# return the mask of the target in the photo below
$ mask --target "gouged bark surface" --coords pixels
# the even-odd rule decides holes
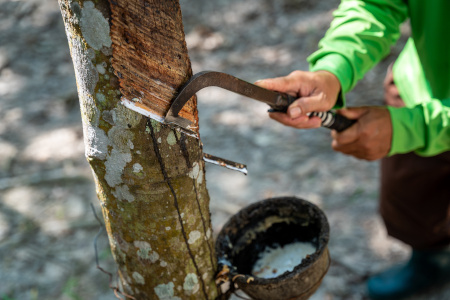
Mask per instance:
[[[132,101],[139,107],[163,118],[167,112],[180,84],[188,80],[192,73],[185,40],[181,12],[178,0],[151,0],[143,1],[111,0],[112,23],[111,30],[111,36],[113,44],[113,66],[120,80],[121,91],[124,98]],[[184,107],[180,115],[192,121],[197,128],[198,121],[196,107],[196,100],[194,96]]]
[[[215,264],[209,208],[209,198],[206,188],[201,142],[127,108],[121,104],[122,95],[118,86],[129,86],[118,75],[110,61],[120,62],[121,51],[112,51],[116,44],[122,44],[116,36],[113,44],[111,37],[111,21],[110,8],[107,1],[59,0],[75,70],[83,123],[87,159],[91,165],[112,251],[119,268],[119,274],[126,293],[136,299],[215,299],[218,293],[214,281]],[[156,86],[180,86],[184,76],[177,76],[178,83],[172,76],[165,77],[163,68],[158,75],[152,74],[149,80],[157,94]],[[146,53],[157,62],[159,53]],[[189,62],[185,62],[185,74],[190,74]],[[135,2],[145,5],[145,1],[129,1],[130,5]],[[174,2],[170,2],[168,8],[173,9]],[[161,0],[160,8],[164,7],[165,0]],[[170,97],[162,92],[161,97]],[[176,63],[172,69],[180,67]],[[162,9],[159,14],[166,15]],[[169,48],[165,54],[169,55]]]

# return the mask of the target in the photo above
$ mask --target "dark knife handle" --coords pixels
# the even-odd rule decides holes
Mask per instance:
[[[333,129],[339,132],[341,132],[348,128],[356,122],[356,120],[352,120],[345,117],[341,115],[331,111],[326,111],[328,112],[313,112],[309,115],[311,116],[316,116],[322,119],[322,127],[327,127],[325,128]]]
[[[357,121],[351,120],[343,116],[331,111],[325,112],[312,112],[309,117],[316,116],[322,119],[322,127],[327,127],[325,128],[333,129],[339,132],[343,131],[352,125]],[[279,93],[279,96],[276,107],[275,105],[271,107],[270,112],[281,112],[286,113],[289,106],[291,104],[296,100],[296,97],[283,93]]]

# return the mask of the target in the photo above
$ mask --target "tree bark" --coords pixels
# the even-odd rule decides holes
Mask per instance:
[[[209,209],[209,198],[206,187],[204,165],[200,140],[161,123],[179,86],[191,76],[191,69],[184,38],[179,0],[98,0],[94,1],[76,0],[59,0],[75,70],[82,117],[87,159],[92,169],[113,254],[119,268],[119,273],[125,293],[136,299],[214,299],[219,295],[213,278],[216,268]],[[182,113],[183,117],[188,118],[198,124],[195,98]]]

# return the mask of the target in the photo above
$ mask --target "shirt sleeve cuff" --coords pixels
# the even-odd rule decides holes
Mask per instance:
[[[390,113],[392,126],[392,135],[391,148],[388,157],[397,154],[412,152],[425,146],[425,130],[423,125],[425,122],[422,109],[418,107],[411,108],[405,107],[398,108],[387,106]]]
[[[327,71],[333,73],[337,77],[340,82],[342,92],[345,93],[349,91],[352,85],[353,79],[353,71],[351,66],[347,59],[343,56],[335,53],[331,53],[324,56],[314,61],[310,61],[310,71],[317,71],[322,70]]]

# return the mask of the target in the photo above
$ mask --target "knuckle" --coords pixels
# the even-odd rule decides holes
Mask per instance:
[[[336,144],[334,140],[331,144],[331,148],[336,151],[338,151],[339,147],[337,143]]]
[[[288,76],[294,77],[303,76],[301,75],[305,72],[299,70],[295,70],[291,72]]]
[[[342,152],[342,146],[337,140],[333,140],[331,144],[332,149],[336,151]]]
[[[349,139],[350,140],[345,134],[341,133],[342,134],[336,134],[335,140],[336,140],[338,144],[343,144],[348,143]]]
[[[342,144],[344,140],[342,136],[338,135],[336,135],[335,139],[336,143],[341,144]]]

